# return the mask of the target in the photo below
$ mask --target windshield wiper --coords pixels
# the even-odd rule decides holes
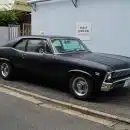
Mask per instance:
[[[73,50],[69,50],[65,52],[83,52],[88,50],[79,50],[75,49]]]

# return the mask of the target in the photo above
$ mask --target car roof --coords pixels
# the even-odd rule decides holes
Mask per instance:
[[[8,41],[6,45],[3,46],[12,46],[16,43],[22,39],[26,38],[24,39],[29,38],[41,38],[45,39],[43,38],[50,39],[56,39],[60,38],[63,39],[61,38],[65,39],[63,38],[72,39],[79,39],[75,37],[66,36],[62,36],[50,35],[42,35],[44,36],[40,35],[30,35],[28,36],[20,36]]]
[[[75,39],[79,39],[75,37],[66,36],[62,36],[50,35],[42,35],[44,36],[40,35],[30,35],[28,36],[20,36],[16,38],[16,40],[26,38],[45,38],[49,39],[58,38],[64,38]]]

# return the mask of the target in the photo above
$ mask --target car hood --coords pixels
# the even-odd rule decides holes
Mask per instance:
[[[96,53],[87,52],[83,53],[77,53],[65,54],[61,55],[69,58],[74,58],[82,60],[86,60],[98,63],[111,67],[112,71],[113,70],[125,69],[130,68],[130,58],[128,57],[127,57],[116,55],[101,53]]]

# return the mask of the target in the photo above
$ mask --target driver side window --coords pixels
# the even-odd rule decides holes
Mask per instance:
[[[27,48],[27,52],[31,52],[42,53],[47,53],[51,54],[52,52],[51,53],[51,48],[48,46],[47,41],[48,40],[40,39],[30,39],[29,41],[28,39]]]

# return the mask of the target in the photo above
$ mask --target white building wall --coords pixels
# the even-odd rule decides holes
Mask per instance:
[[[9,2],[9,0],[0,0],[0,4],[8,4]]]
[[[38,34],[41,32],[39,31],[44,31],[44,34],[60,35],[75,36],[76,34],[76,22],[88,22],[92,23],[92,27],[91,40],[86,42],[88,46],[92,51],[103,52],[118,54],[127,55],[125,56],[130,56],[130,0],[79,0],[79,4],[78,8],[76,8],[72,5],[71,0],[67,0],[65,1],[57,2],[45,4],[39,3],[37,6],[36,13],[34,10],[32,13],[32,34]]]

